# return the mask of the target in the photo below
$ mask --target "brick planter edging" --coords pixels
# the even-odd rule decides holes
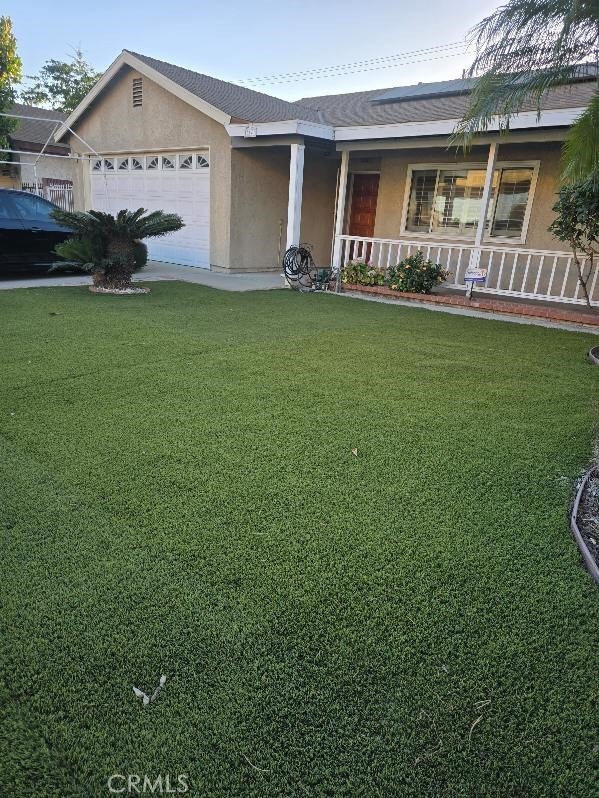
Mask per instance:
[[[396,291],[385,286],[367,286],[347,283],[342,285],[342,290],[417,302],[462,307],[515,315],[537,317],[557,321],[562,321],[593,326],[599,326],[599,316],[588,312],[564,309],[559,307],[539,306],[527,303],[519,303],[495,299],[479,298],[469,299],[464,296],[451,296],[436,294],[424,294]]]

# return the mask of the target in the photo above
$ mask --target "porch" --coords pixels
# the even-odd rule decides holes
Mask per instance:
[[[349,261],[356,258],[368,260],[375,268],[384,269],[396,264],[411,254],[422,251],[425,257],[434,261],[450,272],[449,278],[441,288],[457,292],[468,292],[471,286],[466,279],[467,269],[475,262],[478,269],[486,271],[486,282],[474,286],[477,294],[502,296],[508,298],[578,305],[586,306],[577,275],[576,265],[571,252],[483,245],[402,239],[391,239],[338,235],[335,239],[335,257],[334,266],[342,268]],[[588,289],[592,305],[599,308],[599,284],[597,270]]]
[[[448,141],[345,142],[336,145],[341,151],[332,252],[332,268],[341,269],[352,259],[364,259],[378,269],[385,270],[419,251],[450,273],[440,290],[444,294],[470,293],[474,274],[480,278],[474,285],[477,296],[494,296],[505,300],[587,306],[578,277],[577,264],[571,252],[560,249],[548,230],[559,184],[559,160],[564,131],[557,129],[545,131],[522,131],[499,138],[487,136],[487,143],[474,146],[466,158],[454,148],[451,152]],[[599,308],[599,279],[596,272],[587,288],[592,305]]]

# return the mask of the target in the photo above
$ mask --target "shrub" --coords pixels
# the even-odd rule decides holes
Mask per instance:
[[[148,254],[147,245],[142,241],[137,240],[134,244],[134,257],[136,270],[142,269],[147,263],[148,258]]]
[[[53,270],[59,270],[67,268],[78,267],[83,271],[92,271],[94,263],[98,262],[103,256],[89,239],[72,237],[56,245],[54,251],[63,260],[53,265]],[[143,268],[147,263],[147,246],[141,241],[135,241],[134,246],[134,259],[136,271]]]
[[[422,250],[405,258],[394,267],[389,268],[387,282],[391,288],[398,291],[429,294],[433,288],[446,280],[450,273],[440,265],[425,259]]]
[[[91,241],[76,237],[72,237],[56,245],[54,251],[67,263],[59,263],[55,264],[54,269],[58,269],[74,265],[78,266],[83,270],[87,271],[94,262],[96,258],[97,254],[96,250]]]
[[[147,253],[140,245],[140,239],[161,236],[181,229],[185,224],[179,215],[155,211],[148,214],[142,207],[135,211],[121,210],[115,215],[93,210],[86,212],[69,212],[56,208],[51,214],[58,223],[72,230],[78,243],[67,245],[65,250],[77,258],[81,268],[91,273],[95,287],[111,290],[127,290],[132,288],[131,275],[146,261]],[[64,243],[58,254],[65,258]]]
[[[385,270],[373,266],[368,262],[361,258],[357,258],[347,262],[341,273],[342,282],[346,283],[362,285],[383,285],[385,282]]]
[[[582,182],[565,186],[559,190],[559,198],[553,209],[557,216],[548,229],[558,239],[569,244],[572,250],[578,278],[587,307],[591,307],[591,300],[588,287],[597,267],[596,257],[599,253],[599,188],[595,180],[589,179]]]

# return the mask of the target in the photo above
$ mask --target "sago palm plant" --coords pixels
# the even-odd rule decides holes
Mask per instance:
[[[120,290],[131,289],[131,278],[136,266],[138,242],[145,238],[162,236],[183,228],[183,222],[180,216],[159,211],[147,213],[143,207],[135,211],[121,210],[115,215],[93,210],[86,212],[70,212],[57,209],[52,213],[56,221],[74,232],[74,237],[81,243],[80,250],[89,252],[89,263],[82,265],[92,273],[95,286],[103,289]]]
[[[484,19],[472,31],[469,38],[476,46],[476,56],[468,75],[477,78],[467,113],[456,128],[453,141],[469,144],[475,134],[488,128],[492,120],[498,119],[500,128],[508,129],[511,116],[530,103],[540,113],[541,99],[551,88],[568,83],[586,74],[599,74],[599,0],[511,0]],[[599,182],[599,82],[594,98],[572,127],[564,149],[563,168],[564,179],[572,182],[591,178]]]

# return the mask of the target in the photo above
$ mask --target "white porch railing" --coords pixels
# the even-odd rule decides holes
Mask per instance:
[[[488,269],[486,282],[475,286],[476,293],[486,293],[538,300],[585,305],[572,254],[568,252],[485,246],[477,247],[473,244],[375,238],[362,238],[354,236],[341,235],[336,237],[335,253],[337,262],[332,266],[342,268],[351,259],[364,258],[377,267],[386,268],[395,265],[409,255],[421,250],[426,258],[438,263],[450,272],[450,277],[443,287],[466,290],[464,276],[473,253],[480,252],[479,267]],[[588,288],[592,304],[599,307],[599,286],[597,269]]]

